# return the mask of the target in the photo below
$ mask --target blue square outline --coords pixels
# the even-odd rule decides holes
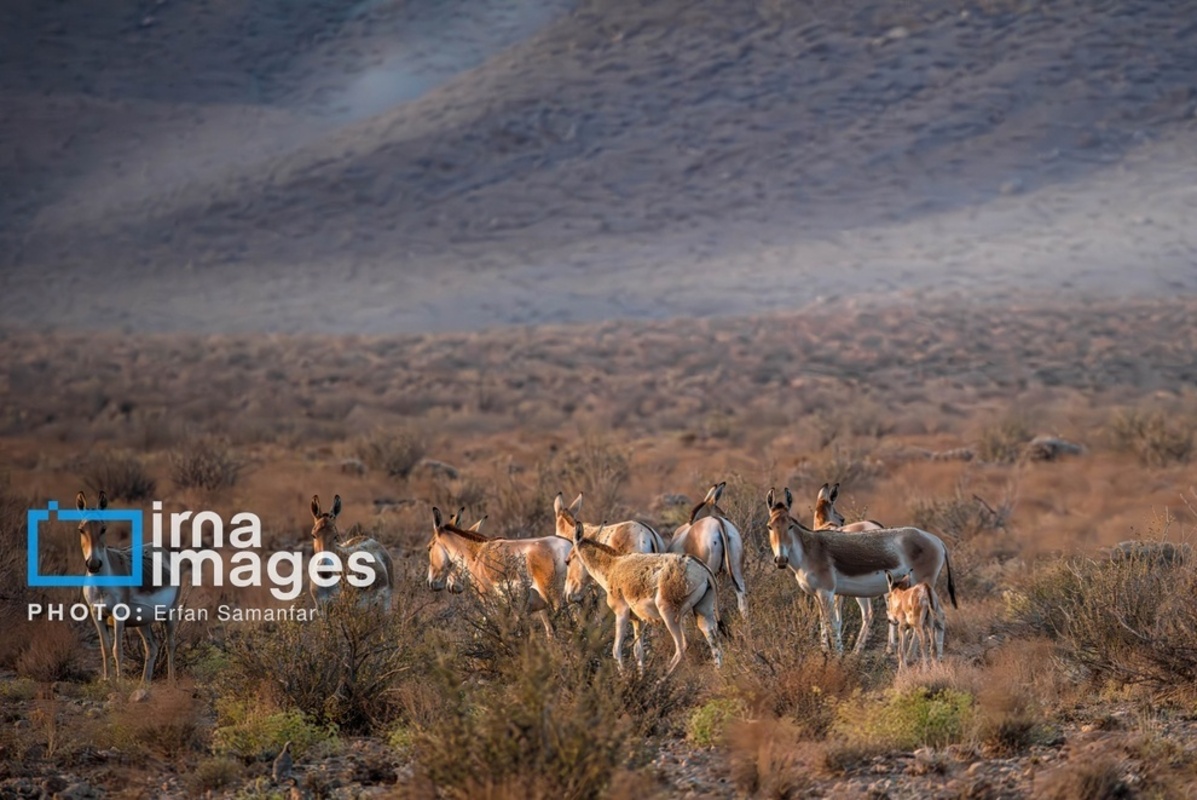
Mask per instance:
[[[45,509],[29,509],[27,513],[27,580],[29,587],[69,587],[76,588],[93,586],[110,587],[137,587],[141,585],[143,576],[143,512],[137,509],[123,509],[101,510],[96,509],[74,510],[60,510],[57,501],[50,500]],[[39,551],[38,546],[40,522],[50,520],[51,512],[55,512],[58,520],[66,522],[88,520],[117,521],[128,521],[131,526],[131,548],[132,574],[103,576],[83,575],[40,575],[39,570]]]

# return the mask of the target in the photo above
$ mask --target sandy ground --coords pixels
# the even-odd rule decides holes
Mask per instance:
[[[546,0],[514,6],[499,2],[206,2],[38,3],[22,0],[0,10],[0,275],[7,327],[129,330],[406,332],[609,319],[731,315],[851,300],[922,302],[924,298],[991,301],[1188,293],[1197,289],[1197,89],[1197,27],[1182,2],[970,3],[934,0],[896,5],[860,0],[839,4],[713,1],[684,4]]]

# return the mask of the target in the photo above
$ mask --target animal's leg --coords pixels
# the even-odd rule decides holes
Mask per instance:
[[[168,681],[172,683],[175,681],[174,657],[176,645],[176,631],[177,621],[173,619],[173,615],[168,617],[166,624],[167,664],[168,672]]]
[[[142,683],[148,686],[151,682],[159,649],[158,639],[152,628],[151,624],[136,628],[142,640],[145,659],[143,668]]]
[[[838,655],[843,653],[842,634],[842,626],[840,617],[836,612],[834,600],[835,596],[831,591],[818,591],[817,598],[825,629],[825,637]]]
[[[873,606],[871,598],[856,597],[856,601],[861,611],[862,621],[861,626],[854,649],[854,653],[861,653],[865,646],[870,632],[873,615]]]
[[[897,646],[899,661],[899,669],[905,669],[908,661],[907,632],[907,627],[904,623],[899,625],[897,634],[898,640]]]
[[[119,680],[123,675],[122,668],[123,644],[123,639],[125,631],[125,624],[117,620],[115,616],[113,618],[113,657],[114,661],[115,677]]]
[[[945,631],[945,626],[942,620],[935,620],[934,632],[936,652],[936,661],[943,661],[943,643]]]
[[[613,655],[616,661],[619,672],[623,671],[622,647],[625,636],[628,623],[629,613],[626,609],[616,611],[616,620],[615,639],[613,649]]]
[[[685,635],[680,615],[677,609],[670,606],[663,606],[658,602],[658,607],[663,621],[675,643],[675,653],[669,664],[666,674],[670,674],[675,669],[682,659],[687,646]]]
[[[109,681],[108,661],[111,654],[110,651],[112,644],[109,639],[109,633],[108,628],[102,619],[97,609],[93,606],[92,611],[92,616],[97,632],[99,638],[102,663],[102,680]]]
[[[713,660],[717,668],[721,668],[723,659],[722,651],[717,640],[717,612],[715,594],[714,590],[708,590],[695,607],[696,623],[706,639],[711,650]]]
[[[634,652],[639,673],[643,674],[645,661],[644,654],[644,646],[642,637],[643,629],[643,624],[639,618],[633,617],[631,621],[634,635]]]

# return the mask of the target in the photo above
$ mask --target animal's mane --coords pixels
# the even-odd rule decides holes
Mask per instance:
[[[689,524],[693,524],[696,520],[700,512],[705,508],[709,508],[712,515],[717,514],[725,519],[728,518],[726,512],[716,503],[712,503],[705,500],[695,505],[690,514],[689,520]]]
[[[595,539],[583,538],[582,543],[594,546],[596,549],[609,555],[618,556],[623,555],[610,546]]]
[[[441,525],[437,532],[445,532],[452,533],[468,540],[476,542],[487,542],[496,540],[480,533],[480,532],[468,530],[446,522]]]

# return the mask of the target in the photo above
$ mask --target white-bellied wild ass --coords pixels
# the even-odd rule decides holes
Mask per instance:
[[[578,560],[604,589],[608,605],[615,614],[616,624],[613,654],[619,669],[623,668],[622,646],[630,619],[634,629],[634,650],[639,670],[644,669],[644,651],[641,622],[662,621],[673,639],[675,651],[667,670],[670,674],[680,662],[687,647],[682,621],[686,612],[693,611],[699,628],[708,642],[716,666],[722,666],[722,653],[717,637],[724,627],[719,615],[716,576],[699,558],[678,554],[621,554],[594,539],[585,538],[583,523],[577,522],[574,534],[574,549],[568,558]]]
[[[839,491],[839,482],[832,486],[825,482],[818,492],[814,509],[813,530],[837,530],[845,532],[860,532],[868,530],[880,530],[884,528],[882,524],[873,520],[861,520],[847,525],[844,517],[835,506]],[[856,597],[862,616],[862,627],[872,630],[873,609],[872,598]],[[895,643],[896,629],[892,624],[888,627],[887,644],[887,652],[891,651]],[[835,610],[838,617],[842,619],[843,596],[837,595],[835,599]]]
[[[602,526],[583,524],[585,535],[610,547],[620,554],[639,553],[665,553],[664,543],[659,534],[649,526],[637,521],[625,521]],[[578,523],[583,499],[582,493],[568,506],[564,505],[563,493],[558,493],[554,500],[555,530],[557,536],[572,540],[574,531]],[[591,578],[579,561],[572,560],[568,567],[565,584],[565,598],[571,602],[579,602]]]
[[[348,581],[354,586],[362,605],[376,605],[387,611],[391,606],[395,575],[392,559],[386,547],[372,538],[361,536],[353,537],[343,543],[338,543],[339,533],[336,522],[343,506],[339,494],[334,497],[333,507],[327,512],[322,510],[318,495],[313,496],[311,506],[314,522],[312,530],[314,557],[329,560],[334,554],[341,562],[340,570],[317,568],[316,575],[332,585],[322,586],[313,581],[309,589],[318,607],[330,602],[340,594],[342,581]],[[361,582],[366,571],[373,571],[373,579],[364,586],[356,586],[355,582]]]
[[[152,554],[159,548],[143,545],[141,583],[137,586],[114,586],[84,585],[83,593],[100,640],[103,680],[109,680],[108,659],[111,652],[116,679],[121,677],[124,632],[126,627],[135,628],[141,637],[145,653],[142,682],[150,684],[159,649],[159,640],[153,629],[153,622],[163,619],[166,633],[168,679],[174,681],[175,636],[177,621],[173,612],[178,604],[180,588],[173,585],[156,586],[153,582]],[[84,518],[78,526],[87,576],[96,578],[133,575],[131,547],[124,548],[108,547],[104,539],[107,529],[106,521]],[[76,508],[81,511],[88,511],[85,494],[79,491],[76,498]],[[97,510],[105,510],[109,504],[105,493],[100,491]],[[123,620],[113,613],[116,608],[128,609]]]
[[[930,583],[922,582],[911,586],[909,576],[897,580],[887,571],[886,576],[889,590],[886,597],[887,615],[891,625],[897,626],[898,636],[899,668],[905,668],[908,660],[907,632],[913,633],[910,645],[920,647],[920,658],[924,665],[929,664],[932,646],[934,646],[936,660],[942,660],[945,623],[944,613],[936,591]]]
[[[668,552],[691,555],[702,560],[715,575],[725,570],[732,581],[740,613],[746,615],[747,611],[746,586],[743,575],[744,550],[741,534],[718,504],[720,498],[726,486],[726,481],[711,486],[703,500],[692,509],[688,522],[676,529],[669,544]]]
[[[550,612],[560,598],[567,568],[566,560],[572,548],[571,540],[556,536],[521,539],[489,538],[473,530],[464,529],[444,520],[439,509],[433,507],[434,533],[428,545],[429,566],[427,582],[434,591],[443,590],[448,585],[451,591],[458,592],[464,588],[454,573],[455,568],[467,574],[474,587],[482,594],[494,592],[501,596],[516,599],[512,593],[524,587],[528,589],[526,612],[540,614],[546,633],[553,634]]]
[[[790,568],[803,591],[815,598],[819,608],[822,645],[843,652],[841,620],[835,609],[834,595],[869,598],[886,594],[888,572],[898,579],[909,575],[913,583],[927,582],[933,585],[942,569],[947,568],[949,597],[956,606],[955,589],[946,547],[935,534],[911,527],[852,533],[810,530],[792,517],[793,496],[788,488],[784,490],[784,501],[778,499],[772,488],[766,499],[769,516],[769,536],[776,566],[780,569]],[[868,628],[863,624],[854,650],[861,652],[867,639]]]

